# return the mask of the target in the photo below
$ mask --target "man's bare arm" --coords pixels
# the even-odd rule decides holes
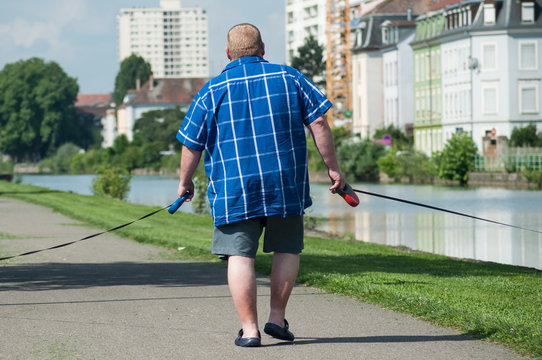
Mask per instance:
[[[180,164],[180,180],[178,188],[178,196],[182,197],[188,190],[189,194],[186,201],[190,202],[194,195],[194,184],[192,179],[200,160],[202,152],[191,149],[183,145]]]
[[[330,189],[333,193],[338,189],[343,189],[345,185],[345,176],[341,171],[336,156],[332,132],[326,120],[321,116],[310,124],[309,127],[317,148],[328,170],[328,174],[332,183]]]

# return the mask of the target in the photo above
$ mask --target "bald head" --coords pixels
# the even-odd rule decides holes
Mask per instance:
[[[235,60],[244,56],[263,56],[265,52],[259,29],[253,25],[246,23],[236,25],[229,30],[227,37],[227,45],[226,50],[229,60]]]

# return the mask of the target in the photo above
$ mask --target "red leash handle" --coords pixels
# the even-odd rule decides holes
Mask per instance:
[[[338,188],[337,192],[351,207],[355,207],[359,205],[360,202],[358,197],[352,188],[347,182],[342,190]]]

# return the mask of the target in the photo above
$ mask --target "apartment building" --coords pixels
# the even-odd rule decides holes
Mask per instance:
[[[392,125],[404,131],[412,127],[413,119],[413,102],[412,87],[413,83],[412,58],[412,50],[409,45],[414,35],[415,24],[414,20],[417,15],[427,11],[426,0],[408,0],[398,1],[376,0],[362,5],[360,16],[352,20],[351,30],[353,38],[351,62],[352,66],[352,102],[353,106],[352,125],[353,133],[365,138],[373,135],[374,131],[385,126]]]
[[[117,17],[118,39],[118,56],[119,64],[124,59],[132,54],[140,55],[150,64],[155,78],[209,78],[208,22],[206,11],[200,8],[182,8],[180,0],[160,0],[160,8],[131,8],[121,9]]]
[[[471,135],[479,150],[484,153],[494,151],[482,140],[489,137],[493,138],[489,146],[495,146],[496,136],[510,137],[513,128],[535,123],[538,127],[542,127],[540,82],[542,78],[541,58],[542,54],[542,14],[536,10],[542,8],[542,0],[502,1],[463,0],[438,3],[428,12],[417,18],[416,37],[411,44],[414,55],[414,74],[415,112],[414,131],[416,148],[429,154],[443,149],[444,144],[455,132],[467,132]]]

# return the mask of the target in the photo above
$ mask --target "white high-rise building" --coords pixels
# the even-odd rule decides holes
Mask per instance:
[[[134,8],[122,9],[117,17],[118,37],[118,54],[119,62],[133,54],[139,55],[151,64],[152,70],[155,78],[208,78],[209,72],[208,24],[206,11],[200,8],[181,8],[181,0],[160,0],[160,8]]]

